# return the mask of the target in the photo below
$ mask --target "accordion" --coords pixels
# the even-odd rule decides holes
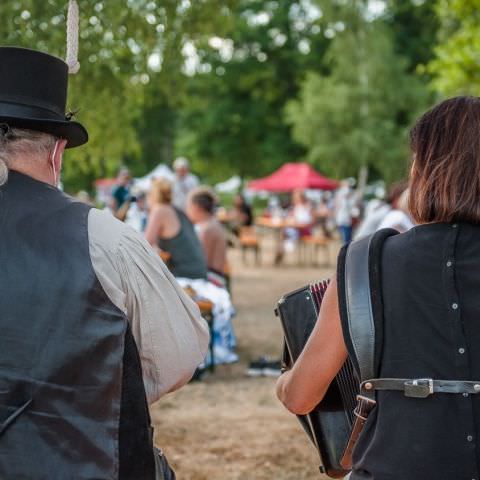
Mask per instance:
[[[351,360],[347,359],[344,365],[331,384],[323,400],[310,414],[297,416],[300,422],[319,453],[322,465],[319,470],[333,478],[343,478],[348,472],[341,466],[340,462],[348,442],[355,421],[354,410],[357,404],[357,396],[359,392],[359,381],[355,374]],[[318,282],[292,292],[281,298],[277,305],[275,312],[281,321],[285,336],[284,361],[287,367],[291,367],[302,351],[315,325],[323,298],[328,285],[329,281]]]

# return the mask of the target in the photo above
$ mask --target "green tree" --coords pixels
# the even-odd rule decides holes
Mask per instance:
[[[331,44],[327,57],[330,72],[327,76],[311,73],[304,82],[298,100],[290,102],[286,110],[287,120],[293,124],[294,137],[308,149],[307,159],[323,171],[336,177],[355,176],[361,167],[368,167],[375,176],[380,176],[390,181],[405,175],[408,153],[406,132],[413,115],[423,108],[428,98],[425,86],[419,78],[407,72],[408,62],[405,58],[395,53],[391,32],[381,18],[373,20],[366,17],[363,2],[352,2],[347,10],[342,11],[343,31],[337,32]]]
[[[434,46],[436,45],[439,22],[435,9],[435,0],[388,0],[386,9],[383,17],[389,29],[392,33],[393,37],[395,52],[403,56],[408,62],[408,70],[412,72],[416,70],[418,66],[428,63],[434,57]]]
[[[64,180],[68,189],[89,188],[93,179],[105,175],[111,175],[126,158],[134,161],[140,155],[141,145],[138,141],[135,125],[141,114],[146,97],[145,88],[155,76],[155,90],[163,96],[174,96],[180,94],[178,86],[183,60],[181,45],[185,38],[201,34],[215,22],[221,23],[228,12],[229,1],[207,0],[200,2],[169,0],[158,2],[147,0],[79,0],[81,22],[80,57],[81,69],[79,74],[71,78],[69,105],[72,110],[79,109],[78,118],[88,128],[91,140],[88,146],[68,152],[65,163]],[[4,21],[0,24],[0,39],[2,44],[13,44],[42,50],[63,57],[65,50],[65,20],[67,1],[47,0],[1,0],[0,15]]]
[[[161,68],[155,68],[150,74],[150,81],[145,90],[144,100],[141,114],[136,124],[137,134],[141,148],[141,155],[136,165],[138,169],[149,170],[159,163],[172,163],[174,156],[174,146],[178,128],[178,120],[180,112],[188,103],[187,90],[189,79],[185,72],[185,61],[189,59],[184,51],[186,46],[198,42],[204,41],[215,34],[220,35],[231,28],[232,18],[232,9],[236,4],[238,0],[210,0],[201,2],[192,2],[187,10],[181,8],[169,9],[168,16],[171,28],[166,34],[165,41],[160,52]]]
[[[297,95],[301,81],[309,69],[318,71],[322,69],[322,59],[329,41],[321,33],[321,19],[318,11],[310,2],[289,0],[285,1],[242,0],[233,12],[231,29],[221,38],[216,37],[197,44],[198,62],[197,74],[191,77],[189,84],[189,96],[179,120],[180,131],[176,144],[176,151],[191,157],[197,171],[211,181],[218,180],[234,173],[243,176],[256,176],[268,173],[274,168],[287,161],[294,161],[304,154],[304,149],[292,139],[290,126],[286,124],[283,113],[286,102]]]
[[[480,95],[480,64],[478,60],[478,53],[480,49],[480,26],[479,22],[480,8],[480,0],[438,0],[436,9],[440,22],[439,44],[435,50],[436,58],[430,62],[427,71],[433,75],[432,87],[437,91],[445,95],[467,94]]]

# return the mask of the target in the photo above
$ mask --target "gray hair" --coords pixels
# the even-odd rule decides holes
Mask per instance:
[[[175,170],[183,168],[187,168],[187,170],[190,166],[188,159],[184,157],[177,157],[173,163],[173,166]]]
[[[45,133],[31,130],[16,128],[8,128],[7,131],[0,132],[0,187],[8,181],[8,169],[17,161],[25,160],[26,161],[40,157],[47,159],[54,147],[57,139],[52,135]]]

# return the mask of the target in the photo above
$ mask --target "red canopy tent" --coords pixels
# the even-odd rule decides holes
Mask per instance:
[[[327,178],[315,171],[312,166],[306,163],[287,163],[269,176],[249,182],[248,188],[254,190],[268,191],[281,193],[284,192],[290,192],[297,189],[309,189],[332,190],[338,188],[338,182]]]

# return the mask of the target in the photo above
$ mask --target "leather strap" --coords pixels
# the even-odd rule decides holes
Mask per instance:
[[[427,378],[417,379],[380,378],[382,379],[372,379],[362,382],[361,387],[361,392],[373,392],[377,390],[402,391],[406,397],[419,398],[426,398],[431,395],[437,393],[464,394],[462,393],[473,394],[480,394],[480,381],[435,380]]]
[[[374,366],[375,329],[371,300],[369,272],[369,253],[372,236],[370,236],[350,244],[347,251],[345,265],[345,290],[349,332],[360,371],[361,381],[375,377]],[[364,392],[367,397],[374,399],[374,392]]]
[[[370,236],[352,243],[348,247],[345,262],[345,293],[348,323],[350,337],[359,368],[361,381],[371,378],[375,375],[374,370],[375,328],[371,300],[369,268],[369,255],[372,236]],[[352,466],[352,455],[356,444],[370,413],[376,405],[375,396],[375,389],[363,390],[361,395],[357,397],[358,402],[354,413],[356,417],[351,433],[340,463],[345,470],[350,470]]]
[[[354,412],[355,416],[355,421],[346,447],[340,462],[341,466],[346,470],[350,470],[352,467],[352,459],[353,451],[370,413],[376,405],[375,401],[362,395],[357,395],[357,406]]]
[[[372,240],[376,238],[374,234],[370,236],[354,242],[349,245],[346,251],[344,280],[345,286],[345,296],[349,334],[358,365],[361,382],[365,382],[368,378],[373,378],[375,374],[375,325],[372,306],[370,280],[370,252],[372,248]],[[351,434],[340,463],[345,470],[350,470],[352,466],[352,454],[369,415],[376,405],[375,394],[375,388],[361,390],[361,394],[357,398],[357,406],[354,412],[356,418],[352,430]],[[382,242],[389,236],[398,232],[391,231],[385,236],[385,231],[378,238]]]

